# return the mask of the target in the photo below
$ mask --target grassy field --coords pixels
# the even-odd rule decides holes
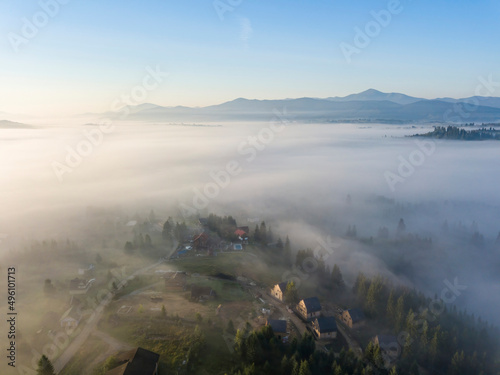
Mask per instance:
[[[215,275],[219,273],[230,275],[234,277],[243,276],[251,279],[258,284],[266,287],[274,284],[280,281],[287,268],[278,266],[273,266],[266,255],[264,251],[256,248],[247,248],[250,249],[241,252],[221,253],[216,257],[194,257],[182,258],[171,263],[171,265],[181,270],[204,275]]]
[[[160,373],[170,373],[179,369],[181,373],[188,373],[183,363],[187,358],[189,350],[195,345],[196,340],[195,331],[196,323],[182,319],[178,319],[170,317],[166,319],[149,317],[140,318],[136,316],[122,318],[118,321],[102,322],[100,328],[111,335],[134,346],[139,346],[160,354]],[[232,364],[232,358],[228,348],[222,336],[222,329],[218,325],[208,324],[206,320],[199,325],[205,339],[206,345],[202,347],[197,356],[191,359],[192,370],[188,374],[223,374]],[[71,372],[63,375],[72,375]]]
[[[211,278],[201,276],[199,277],[193,277],[189,280],[188,285],[193,285],[208,286],[215,291],[217,296],[216,301],[220,303],[224,302],[237,301],[253,300],[253,297],[249,293],[245,291],[239,283],[234,281]]]
[[[90,336],[78,352],[58,375],[91,375],[95,373],[93,363],[89,359],[95,358],[99,355],[107,350],[109,346],[101,340],[97,338]]]

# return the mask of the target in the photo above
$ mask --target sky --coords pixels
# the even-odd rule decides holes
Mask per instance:
[[[148,102],[166,106],[206,106],[243,97],[261,99],[343,96],[373,88],[386,92],[399,92],[424,98],[473,96],[479,77],[492,76],[494,81],[500,81],[500,55],[497,38],[500,33],[500,4],[493,0],[468,1],[418,0],[363,1],[337,0],[277,0],[272,2],[241,0],[179,1],[51,0],[29,1],[0,0],[0,119],[8,118],[7,114],[55,116],[108,111],[125,95],[137,92],[132,104]],[[163,78],[143,93],[139,88],[149,73],[149,69],[163,72]]]

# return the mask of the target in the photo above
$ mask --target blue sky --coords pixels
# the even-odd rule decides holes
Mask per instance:
[[[24,17],[32,22],[37,14],[43,19],[41,3],[51,3],[57,0],[28,1],[0,0],[0,112],[54,115],[106,111],[117,97],[132,90],[147,74],[146,67],[159,67],[171,75],[157,88],[149,92],[146,101],[168,106],[178,105],[199,106],[214,104],[240,97],[255,98],[317,97],[342,96],[372,88],[387,92],[399,92],[427,98],[447,96],[456,97],[473,96],[480,76],[493,75],[494,81],[500,81],[500,51],[497,44],[500,31],[500,6],[497,1],[427,0],[400,1],[398,14],[391,14],[391,20],[370,38],[369,42],[347,61],[340,47],[342,42],[355,47],[356,28],[363,30],[374,20],[371,12],[387,11],[391,1],[316,0],[280,0],[269,2],[251,0],[165,1],[65,0],[37,33],[15,48],[11,44],[12,34],[23,37]],[[213,5],[218,2],[229,7],[221,19]]]

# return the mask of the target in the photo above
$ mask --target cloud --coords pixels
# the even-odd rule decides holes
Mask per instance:
[[[359,270],[371,275],[381,274],[397,283],[413,285],[429,294],[440,293],[444,280],[457,278],[470,288],[456,302],[479,314],[494,302],[489,296],[497,294],[500,278],[495,270],[499,263],[498,250],[492,252],[492,244],[500,229],[498,218],[500,199],[496,193],[496,178],[490,172],[495,169],[494,161],[500,159],[500,151],[496,142],[442,142],[417,170],[392,192],[384,179],[384,171],[398,168],[399,156],[407,157],[416,148],[413,140],[402,136],[416,132],[410,128],[374,125],[370,128],[338,124],[290,124],[266,143],[254,148],[255,159],[238,151],[238,146],[259,134],[271,125],[267,123],[223,123],[216,127],[200,127],[127,122],[117,122],[113,131],[104,135],[103,141],[59,182],[51,167],[53,160],[65,163],[68,147],[75,147],[85,139],[84,131],[90,126],[62,124],[27,130],[2,129],[0,155],[2,193],[0,200],[4,214],[0,218],[0,233],[4,234],[0,249],[25,244],[26,239],[81,237],[86,206],[119,207],[128,215],[146,214],[153,208],[160,219],[170,216],[182,221],[179,203],[192,205],[195,191],[203,192],[206,185],[214,183],[213,173],[224,171],[228,162],[236,161],[242,171],[223,186],[199,213],[231,214],[243,225],[255,226],[253,219],[265,220],[276,235],[289,235],[295,248],[315,247],[319,238],[340,238],[340,246],[327,261],[340,265],[347,281],[353,281]],[[405,221],[409,233],[433,239],[433,248],[388,245],[378,242],[375,246],[345,237],[348,225],[356,225],[359,238],[377,238],[378,229],[386,225],[392,239],[401,216]],[[473,220],[486,240],[484,250],[471,243]],[[440,227],[447,219],[451,231],[461,236],[444,235]],[[119,220],[121,213],[116,213],[109,220]],[[348,204],[346,198],[349,193],[353,202]]]

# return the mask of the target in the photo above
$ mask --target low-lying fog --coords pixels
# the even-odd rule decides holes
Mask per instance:
[[[363,124],[309,124],[283,123],[277,119],[274,123],[178,124],[115,123],[109,126],[80,122],[61,125],[50,124],[32,129],[0,129],[0,181],[2,188],[0,230],[3,240],[0,244],[3,252],[32,239],[78,237],[79,224],[87,206],[104,207],[118,206],[132,216],[136,211],[143,215],[153,208],[159,218],[211,212],[235,215],[240,225],[254,226],[259,219],[271,224],[274,232],[290,236],[295,251],[302,246],[314,247],[329,235],[340,245],[328,259],[328,264],[338,263],[350,283],[359,270],[371,275],[380,273],[399,282],[408,283],[434,296],[447,286],[443,282],[458,277],[459,284],[467,286],[454,303],[499,324],[498,311],[500,304],[500,248],[494,243],[500,230],[500,197],[498,193],[500,149],[498,142],[474,142],[418,140],[404,136],[428,131],[430,127]],[[345,239],[348,225],[356,225],[358,239],[376,238],[380,227],[386,226],[393,239],[400,218],[404,219],[407,233],[432,238],[433,248],[408,251],[375,249],[362,241]],[[393,271],[391,259],[400,258],[411,265],[409,274]],[[470,240],[477,229],[484,237],[484,245],[478,246]],[[450,231],[445,236],[442,226],[447,219]]]

